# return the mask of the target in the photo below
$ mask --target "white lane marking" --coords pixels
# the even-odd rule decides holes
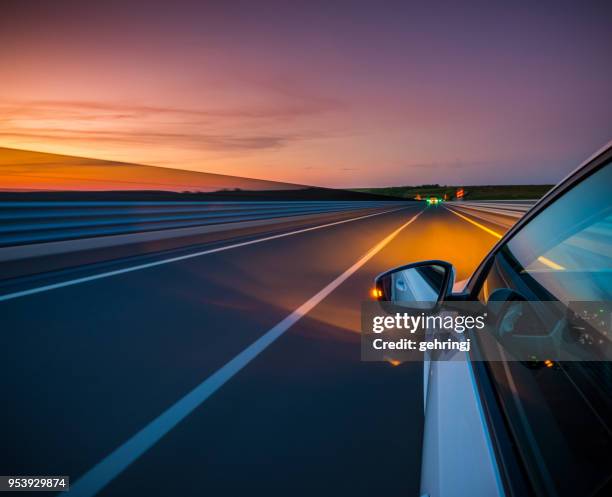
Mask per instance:
[[[118,275],[162,265],[180,261],[250,245],[324,228],[398,211],[407,208],[402,206],[402,208],[385,211],[325,224],[261,238],[254,240],[246,241],[184,255],[161,260],[97,274],[75,279],[33,288],[3,295],[0,295],[0,302],[52,290]]]
[[[129,439],[81,477],[70,488],[70,497],[90,497],[96,494],[164,436],[249,363],[353,274],[397,236],[405,228],[413,222],[422,213],[419,212],[372,248],[354,264],[249,346]]]

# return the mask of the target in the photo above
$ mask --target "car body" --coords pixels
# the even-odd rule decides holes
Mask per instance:
[[[431,497],[485,497],[539,495],[560,497],[581,496],[601,497],[612,494],[612,362],[547,363],[544,367],[531,368],[520,362],[501,361],[493,363],[474,361],[468,360],[453,362],[424,360],[424,426],[421,479],[421,495]],[[518,292],[528,301],[557,301],[564,304],[571,301],[612,300],[612,141],[585,162],[532,207],[505,235],[488,254],[467,282],[460,288],[451,281],[438,300],[459,300],[487,302],[500,290]],[[403,267],[418,266],[427,262]]]

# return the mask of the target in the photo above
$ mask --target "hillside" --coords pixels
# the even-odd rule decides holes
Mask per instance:
[[[462,186],[420,185],[422,186],[409,186],[374,188],[365,188],[355,189],[355,191],[380,195],[385,195],[394,197],[414,199],[418,194],[422,197],[429,196],[436,196],[442,198],[446,195],[448,200],[454,200],[458,188],[464,188],[464,200],[504,200],[527,199],[536,199],[541,197],[555,185],[486,185]]]
[[[381,196],[365,192],[325,188],[218,174],[62,155],[0,147],[0,199],[5,201],[22,200],[87,200],[138,200],[145,201],[198,200],[387,200],[388,196]]]

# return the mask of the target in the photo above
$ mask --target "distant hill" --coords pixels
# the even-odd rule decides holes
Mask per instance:
[[[208,192],[226,189],[259,190],[289,190],[309,188],[301,185],[194,171],[86,158],[6,148],[0,147],[0,191],[81,191],[138,190]]]
[[[161,201],[320,201],[382,201],[405,200],[386,196],[358,192],[346,190],[313,187],[290,190],[233,190],[210,192],[183,193],[179,192],[135,190],[125,191],[6,191],[0,190],[0,201]]]
[[[422,186],[408,186],[373,188],[365,188],[355,189],[354,191],[379,195],[387,195],[396,198],[414,199],[418,194],[422,197],[431,196],[436,196],[442,198],[446,195],[448,200],[454,200],[458,188],[463,188],[464,192],[464,200],[507,200],[530,199],[537,199],[541,197],[551,189],[554,185],[484,185],[462,186],[420,185]]]
[[[388,196],[345,190],[341,190],[233,176],[86,158],[6,148],[0,147],[0,200],[140,200],[144,201],[193,200],[389,200]]]

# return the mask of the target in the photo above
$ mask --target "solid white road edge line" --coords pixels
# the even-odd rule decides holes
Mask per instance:
[[[502,234],[498,233],[495,231],[471,219],[464,215],[457,212],[453,209],[449,207],[445,206],[446,209],[457,216],[477,227],[481,229],[491,235],[499,239],[502,239]]]
[[[70,488],[70,497],[91,497],[101,490],[157,442],[256,357],[359,269],[398,235],[405,228],[413,222],[422,213],[421,211],[377,244],[355,263],[340,275],[231,360],[170,407],[82,476]]]
[[[250,245],[324,228],[363,219],[398,211],[407,208],[405,207],[399,209],[395,209],[334,222],[284,233],[269,236],[253,240],[246,241],[184,255],[129,267],[56,283],[33,288],[3,295],[0,295],[0,302],[66,287],[78,284],[136,271],[153,267],[180,261]]]

